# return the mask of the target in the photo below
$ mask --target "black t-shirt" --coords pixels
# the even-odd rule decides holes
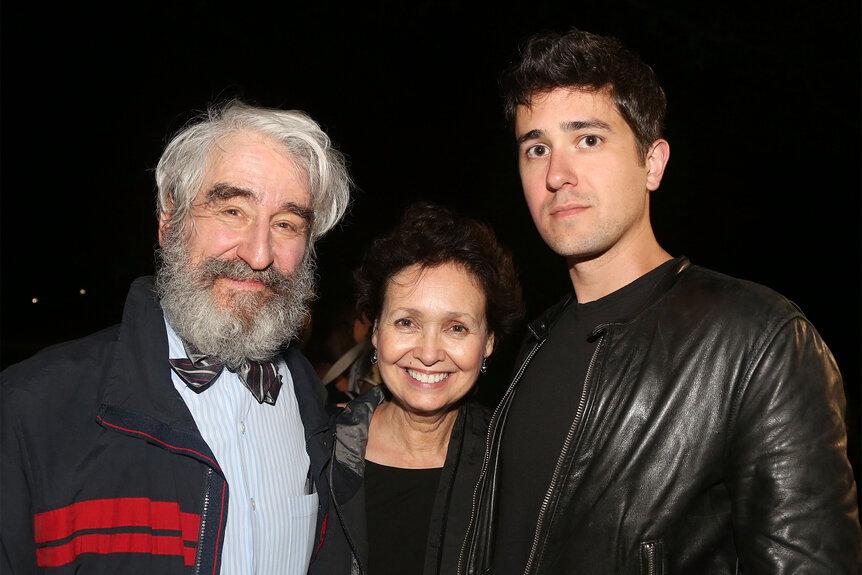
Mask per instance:
[[[589,338],[596,326],[625,318],[643,306],[651,299],[653,290],[662,278],[671,260],[616,291],[598,300],[583,304],[571,303],[551,328],[549,336],[532,360],[519,385],[508,415],[501,448],[501,476],[498,508],[499,512],[493,562],[495,575],[523,574],[532,545],[541,503],[546,493],[565,439],[574,419],[586,375],[597,341]],[[572,573],[579,569],[572,564]]]
[[[423,570],[433,505],[443,468],[419,469],[406,469],[385,466],[366,460],[365,479],[366,507],[369,553],[368,575],[409,574],[421,575]]]

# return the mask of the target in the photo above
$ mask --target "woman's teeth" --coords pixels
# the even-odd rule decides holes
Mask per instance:
[[[449,373],[445,372],[433,374],[427,374],[407,369],[407,373],[413,378],[423,383],[431,383],[431,384],[439,382],[449,376]]]

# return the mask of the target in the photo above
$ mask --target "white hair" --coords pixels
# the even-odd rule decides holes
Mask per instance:
[[[232,100],[222,105],[210,107],[206,115],[182,129],[165,148],[156,168],[156,180],[158,188],[157,209],[172,228],[183,229],[190,213],[192,202],[203,184],[211,153],[215,145],[230,135],[242,132],[260,134],[281,146],[283,152],[302,169],[308,178],[313,210],[310,237],[310,246],[333,227],[343,216],[348,206],[351,183],[343,155],[332,146],[329,138],[315,121],[303,112],[294,110],[289,111],[254,107],[236,100]]]

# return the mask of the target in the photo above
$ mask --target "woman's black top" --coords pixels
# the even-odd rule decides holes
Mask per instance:
[[[388,574],[421,575],[424,566],[432,509],[441,474],[443,468],[419,469],[405,469],[385,466],[366,460],[365,488],[369,554],[368,563],[368,575],[384,575]]]

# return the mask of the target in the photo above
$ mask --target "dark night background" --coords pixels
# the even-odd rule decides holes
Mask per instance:
[[[497,80],[522,38],[543,28],[563,31],[572,25],[617,37],[652,64],[670,99],[665,134],[671,145],[671,159],[662,187],[653,197],[653,220],[660,243],[675,256],[685,254],[698,264],[768,285],[796,301],[818,328],[838,359],[846,380],[853,463],[859,462],[860,335],[860,5],[852,1],[723,3],[719,11],[707,3],[610,0],[601,3],[536,1],[514,5],[416,1],[410,4],[305,2],[233,3],[195,0],[139,3],[2,3],[2,367],[19,360],[48,344],[85,334],[119,320],[127,287],[134,277],[152,272],[156,237],[153,168],[168,137],[208,103],[236,96],[264,106],[304,109],[318,120],[349,159],[357,190],[347,220],[318,245],[321,294],[315,309],[320,316],[351,299],[350,271],[370,240],[388,229],[406,204],[421,197],[447,204],[491,222],[518,262],[530,315],[535,315],[570,287],[563,263],[544,246],[532,225],[520,192],[510,135],[500,111]],[[514,343],[503,347],[484,382],[485,398],[501,393]]]

